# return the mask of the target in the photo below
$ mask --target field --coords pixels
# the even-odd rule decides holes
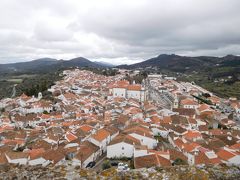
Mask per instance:
[[[24,93],[30,96],[35,95],[39,92],[45,92],[48,88],[49,86],[53,85],[54,82],[60,78],[58,72],[53,72],[55,73],[35,74],[25,74],[27,73],[21,74],[8,74],[0,75],[0,99],[8,97],[11,97],[13,92],[13,87],[16,86],[16,94],[17,96],[22,94],[23,93]]]
[[[23,80],[24,79],[8,79],[5,81],[15,83],[16,84],[20,84]]]

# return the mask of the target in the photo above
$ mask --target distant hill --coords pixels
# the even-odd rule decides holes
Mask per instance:
[[[25,72],[27,73],[31,72],[38,73],[43,72],[54,71],[60,69],[74,67],[92,67],[96,68],[109,67],[105,65],[93,62],[87,59],[82,57],[78,57],[70,60],[60,60],[48,58],[43,58],[27,62],[14,63],[8,64],[0,64],[0,74],[8,73],[10,72],[21,73]]]
[[[114,67],[116,65],[113,65],[113,64],[102,61],[94,61],[94,63],[95,63],[102,66],[109,67]]]
[[[197,70],[217,66],[239,66],[240,64],[240,58],[239,56],[227,55],[229,56],[219,57],[203,56],[193,57],[181,56],[173,54],[171,55],[163,54],[158,56],[139,63],[128,65],[121,65],[116,67],[130,69],[138,68],[157,67],[163,69],[165,69],[177,72],[181,72]]]

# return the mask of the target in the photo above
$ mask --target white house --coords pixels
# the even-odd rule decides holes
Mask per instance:
[[[90,162],[95,161],[99,156],[100,155],[99,151],[99,147],[96,146],[90,142],[89,142],[86,141],[81,144],[80,145],[78,153],[76,154],[72,160],[72,164],[75,166],[79,166],[83,168],[87,168],[86,167]]]
[[[131,98],[137,99],[142,102],[146,100],[145,89],[140,86],[142,85],[129,85],[127,88],[127,96],[126,96],[128,99]]]
[[[145,89],[139,84],[134,84],[130,85],[128,81],[120,81],[111,89],[110,87],[109,93],[113,95],[113,97],[121,97],[130,99],[131,98],[136,99],[141,102],[142,102],[146,100],[146,96]]]
[[[135,145],[134,148],[134,158],[148,155],[149,154],[147,146],[145,146],[139,145],[141,146]]]
[[[8,163],[17,164],[19,164],[26,165],[28,161],[28,154],[23,152],[8,152],[6,153],[5,154],[5,155],[7,159]]]
[[[192,99],[187,99],[189,98],[182,100],[181,103],[182,107],[188,109],[197,109],[199,106],[199,104],[195,101]]]
[[[44,152],[46,151],[42,148],[38,148],[40,149],[34,149],[25,151],[27,152],[29,156],[28,165],[43,165],[46,161],[47,160],[42,157]]]
[[[65,164],[66,160],[65,158],[65,154],[57,149],[51,149],[49,150],[44,153],[43,152],[42,158],[46,159],[45,160],[44,164],[42,165],[45,166],[49,164],[53,164],[56,165],[56,166]]]
[[[98,130],[93,134],[92,135],[89,139],[90,143],[91,142],[100,148],[101,154],[105,152],[106,152],[107,148],[107,144],[109,144],[111,136],[109,132],[108,131],[104,129],[99,129],[101,130]]]
[[[114,89],[113,87],[112,94],[113,92],[113,97],[121,97],[125,98],[127,93],[125,92],[127,91],[126,88],[115,87]]]
[[[28,165],[32,165],[33,166],[38,165],[42,165],[47,161],[42,157],[39,157],[35,158],[30,158],[28,162]]]
[[[126,133],[131,136],[139,140],[141,144],[141,145],[145,145],[148,146],[149,149],[152,149],[157,146],[157,140],[153,137],[152,132],[151,130],[142,126],[138,125],[139,126],[136,126],[126,129],[125,132]]]
[[[117,158],[126,157],[130,158],[133,157],[134,151],[134,146],[136,145],[140,145],[140,141],[139,140],[132,137],[128,135],[118,135],[107,147],[107,157],[110,158]]]
[[[116,128],[112,126],[107,127],[105,128],[110,134],[110,141],[111,141],[119,134],[119,130]]]
[[[152,131],[154,136],[158,136],[159,135],[164,138],[168,138],[167,137],[169,133],[169,131],[161,127],[155,127],[151,128]]]
[[[150,149],[152,149],[157,146],[157,141],[154,137],[150,136],[146,135],[148,134],[143,134],[136,132],[132,133],[129,134],[129,135],[139,140],[140,141],[141,145],[145,145]]]

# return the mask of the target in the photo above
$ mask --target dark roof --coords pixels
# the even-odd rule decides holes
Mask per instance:
[[[196,114],[196,113],[195,109],[180,108],[173,108],[173,112],[177,112],[180,114],[178,115],[188,116],[192,116]]]

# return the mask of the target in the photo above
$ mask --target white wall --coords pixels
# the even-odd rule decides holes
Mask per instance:
[[[126,89],[124,88],[113,88],[113,97],[122,97],[126,98]]]
[[[47,161],[43,158],[41,157],[36,159],[30,160],[29,160],[28,164],[31,165],[41,165],[45,163],[43,162]]]
[[[233,158],[229,159],[229,161],[227,161],[231,164],[238,165],[240,165],[240,155],[236,155],[238,156],[234,156]]]
[[[134,98],[139,100],[140,102],[141,98],[141,94],[140,91],[127,90],[127,98]]]
[[[167,130],[161,130],[157,128],[153,128],[151,129],[152,131],[154,136],[159,135],[163,137],[163,138],[167,138],[167,137],[169,133]]]
[[[187,154],[188,162],[189,165],[194,165],[195,163],[195,156],[191,154]]]
[[[135,138],[139,140],[140,140],[141,144],[141,145],[145,145],[148,146],[149,149],[154,149],[152,148],[156,147],[157,143],[156,139],[145,136],[144,136],[134,133],[130,134],[128,134]]]
[[[198,107],[198,105],[183,105],[183,108],[190,109],[197,109]]]
[[[148,151],[146,150],[138,150],[134,149],[134,158],[139,157],[145,156],[148,155]]]
[[[94,157],[94,153],[88,157],[83,163],[82,166],[83,164],[83,168],[84,168],[91,162],[95,160]]]
[[[26,165],[28,160],[27,158],[23,158],[15,159],[11,160],[6,154],[6,157],[9,163],[16,164],[21,164]]]
[[[117,157],[117,158],[124,157],[133,157],[134,150],[134,146],[124,142],[123,142],[116,144],[107,146],[107,156],[108,158],[112,158]]]
[[[100,142],[94,139],[95,138],[91,138],[88,140],[100,148],[100,151],[106,152],[107,148],[107,145],[110,141],[110,136],[107,136],[109,137]]]

